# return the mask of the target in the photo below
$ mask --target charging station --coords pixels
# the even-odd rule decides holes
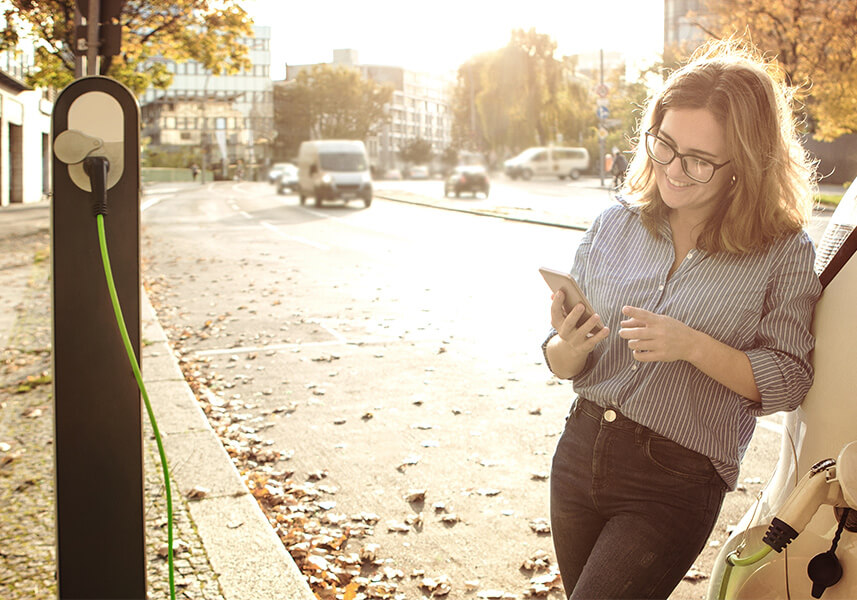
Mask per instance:
[[[52,124],[54,193],[51,205],[53,307],[53,390],[55,409],[56,500],[58,585],[60,599],[146,598],[146,574],[142,421],[140,393],[113,312],[101,256],[94,205],[107,203],[106,233],[116,274],[115,287],[124,312],[128,335],[136,355],[140,357],[140,215],[139,106],[131,91],[113,79],[93,75],[76,80],[62,91],[55,104]]]

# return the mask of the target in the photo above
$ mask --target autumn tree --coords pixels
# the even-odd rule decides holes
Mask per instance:
[[[299,86],[295,80],[276,83],[273,90],[274,110],[273,124],[276,133],[273,152],[275,160],[283,161],[290,160],[296,157],[301,142],[311,138],[312,121],[310,108],[309,91],[305,86]]]
[[[116,56],[102,58],[99,73],[120,81],[138,95],[149,87],[168,88],[173,79],[163,59],[181,62],[194,59],[214,74],[236,73],[250,66],[246,46],[241,40],[252,36],[252,22],[238,0],[126,0],[118,19],[122,33],[121,53]],[[28,83],[38,87],[63,88],[75,79],[75,57],[72,51],[75,45],[75,0],[10,0],[4,13],[6,28],[0,42],[0,49],[14,48],[22,37],[31,40],[35,48],[35,68],[28,76]]]
[[[715,38],[739,36],[747,39],[768,55],[775,58],[791,84],[797,87],[797,99],[805,102],[808,116],[818,138],[831,139],[843,134],[857,131],[857,55],[854,51],[854,41],[857,37],[857,0],[709,0],[707,4],[711,15],[697,24]]]
[[[462,148],[480,149],[502,155],[535,145],[545,145],[556,141],[561,133],[564,139],[578,139],[594,119],[594,104],[587,88],[569,76],[572,59],[555,57],[556,43],[548,36],[532,30],[519,30],[512,31],[509,43],[499,50],[475,56],[460,67],[452,102],[454,142]]]
[[[274,100],[274,125],[277,132],[276,154],[283,158],[295,155],[301,141],[309,139],[351,139],[364,140],[371,135],[388,119],[387,106],[392,101],[392,88],[363,77],[359,70],[343,66],[320,64],[301,71],[295,80],[276,86]]]

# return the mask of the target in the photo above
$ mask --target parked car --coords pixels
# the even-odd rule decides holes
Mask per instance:
[[[489,194],[490,186],[488,175],[485,167],[476,165],[464,165],[456,167],[447,179],[444,188],[444,195],[448,196],[454,193],[455,197],[460,197],[462,193],[470,193],[475,197],[477,193],[481,192],[487,198]]]
[[[278,194],[284,194],[287,190],[291,192],[297,191],[298,187],[298,169],[295,165],[289,164],[285,164],[276,180],[276,190]]]
[[[428,166],[422,165],[413,165],[408,171],[408,175],[409,179],[429,179],[429,170]]]
[[[403,179],[401,171],[398,169],[392,168],[394,169],[388,169],[384,174],[383,178],[387,180],[401,180]]]
[[[293,163],[289,163],[274,163],[270,168],[268,172],[268,179],[269,183],[276,184],[277,179],[282,172],[284,168],[289,167],[294,167]]]
[[[590,168],[590,157],[588,151],[581,147],[533,147],[504,162],[504,173],[513,180],[519,177],[526,181],[535,176],[552,176],[562,178],[578,179],[581,173]]]

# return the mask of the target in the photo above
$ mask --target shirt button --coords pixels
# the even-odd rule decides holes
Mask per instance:
[[[637,365],[633,365],[631,368],[632,371],[636,371],[638,367]]]
[[[688,252],[687,255],[687,259],[692,259],[693,257],[693,252]]]
[[[616,420],[617,415],[615,411],[611,409],[608,409],[604,411],[603,416],[604,420],[611,423]]]
[[[662,284],[658,286],[658,290],[660,291],[663,291],[665,286]]]

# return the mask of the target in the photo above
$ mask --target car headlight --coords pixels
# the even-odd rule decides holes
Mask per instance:
[[[332,175],[328,174],[323,174],[321,178],[321,183],[327,185],[332,185],[333,181]]]

